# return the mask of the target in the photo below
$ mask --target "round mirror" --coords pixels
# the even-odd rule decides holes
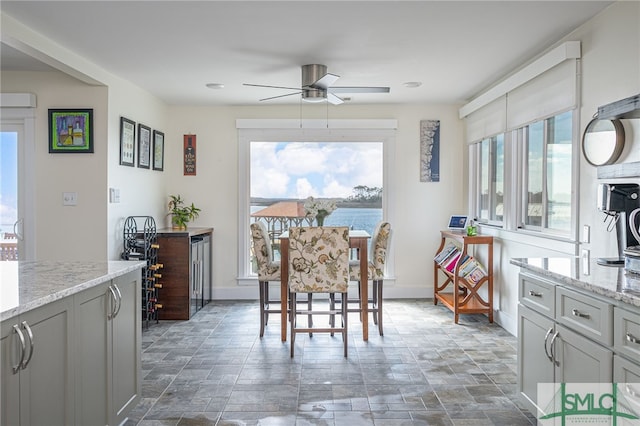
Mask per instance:
[[[618,159],[624,147],[625,137],[623,126],[620,121],[616,119],[608,120],[594,118],[587,126],[584,133],[582,141],[582,147],[584,156],[588,163],[592,165],[597,166],[612,164]]]

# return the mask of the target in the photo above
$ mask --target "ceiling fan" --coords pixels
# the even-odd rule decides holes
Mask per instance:
[[[245,86],[261,87],[282,89],[295,90],[296,92],[260,99],[260,101],[264,101],[289,96],[301,94],[304,101],[309,102],[318,102],[327,101],[332,104],[337,105],[341,104],[345,101],[335,93],[390,93],[390,87],[365,87],[361,86],[351,87],[342,87],[332,86],[340,76],[327,72],[327,66],[319,64],[310,64],[301,66],[302,74],[302,84],[300,88],[244,83]]]

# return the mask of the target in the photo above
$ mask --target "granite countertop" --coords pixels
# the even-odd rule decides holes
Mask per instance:
[[[47,261],[5,261],[0,263],[0,321],[7,319],[103,283],[132,271],[138,270],[145,266],[146,262],[139,261],[69,262]]]
[[[559,282],[564,285],[571,286],[585,290],[628,304],[640,307],[640,275],[628,272],[622,267],[599,265],[595,259],[584,259],[577,257],[561,258],[513,258],[510,262],[524,270],[528,270]]]

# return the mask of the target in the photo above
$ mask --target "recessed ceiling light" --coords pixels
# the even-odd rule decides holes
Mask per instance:
[[[220,83],[209,83],[205,86],[211,89],[222,89],[224,88],[224,84]]]
[[[411,82],[407,82],[403,83],[403,87],[404,86],[408,88],[416,88],[421,86],[422,84],[422,83],[417,81],[413,81]]]

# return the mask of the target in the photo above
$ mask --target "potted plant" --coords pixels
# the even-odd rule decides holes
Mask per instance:
[[[191,205],[186,205],[180,195],[169,195],[170,200],[168,204],[169,211],[168,215],[171,215],[172,225],[173,229],[183,230],[187,228],[187,223],[198,217],[201,209],[196,207],[192,202]]]

